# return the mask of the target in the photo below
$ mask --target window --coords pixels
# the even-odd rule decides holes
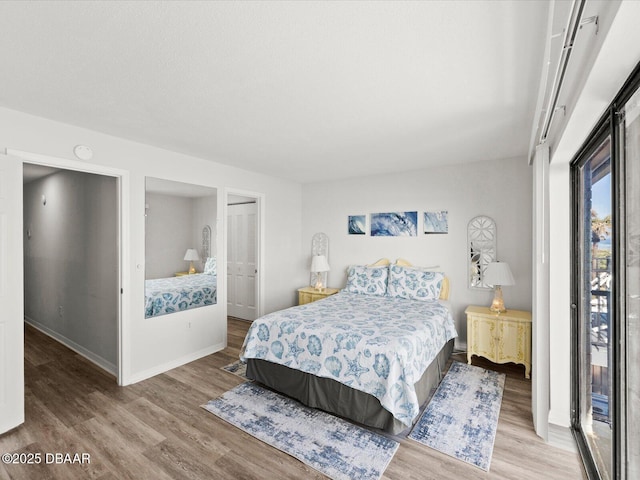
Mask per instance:
[[[614,426],[611,421],[613,410],[612,376],[616,366],[611,360],[611,339],[614,333],[615,324],[612,320],[615,299],[612,295],[613,283],[613,248],[615,244],[612,231],[611,186],[611,137],[607,135],[591,148],[576,170],[577,184],[577,266],[579,282],[577,290],[577,323],[575,328],[577,357],[576,373],[579,416],[576,420],[590,454],[602,478],[612,478],[612,439]]]
[[[640,413],[636,407],[640,401],[640,262],[640,64],[571,164],[574,207],[573,221],[574,230],[572,357],[572,427],[590,479],[640,479]]]

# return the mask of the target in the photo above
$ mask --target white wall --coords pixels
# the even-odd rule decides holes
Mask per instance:
[[[226,287],[222,281],[219,285],[219,301],[216,305],[148,319],[144,319],[144,284],[145,242],[144,214],[145,198],[145,177],[149,176],[218,188],[219,196],[228,188],[264,194],[265,225],[262,279],[265,285],[265,313],[293,305],[296,290],[308,275],[300,266],[304,264],[301,248],[301,186],[295,183],[146,145],[7,109],[0,109],[0,148],[25,151],[57,158],[53,163],[122,173],[122,255],[122,343],[121,380],[125,383],[139,380],[224,347],[226,343]],[[223,201],[218,201],[216,240],[220,255],[224,255],[226,248],[223,239]],[[79,143],[93,148],[94,156],[90,162],[76,161],[72,154],[73,147]],[[223,264],[220,278],[226,278]],[[15,256],[23,252],[8,252]]]
[[[217,256],[216,232],[217,214],[217,195],[194,197],[152,192],[146,192],[146,262],[145,266],[147,279],[165,278],[173,276],[177,272],[187,271],[189,267],[189,262],[183,260],[185,253],[188,248],[196,249],[201,257],[200,261],[194,261],[194,266],[198,272],[203,272],[205,261],[202,250],[202,230],[205,225],[209,225],[212,229],[211,246],[211,256]]]
[[[24,282],[25,316],[33,325],[88,357],[103,368],[115,374],[117,362],[118,293],[117,242],[117,191],[115,178],[62,170],[59,172],[24,185],[24,227],[31,235],[24,235]],[[47,204],[41,200],[44,194]]]
[[[329,262],[331,267],[328,283],[330,287],[343,287],[346,280],[345,270],[348,265],[372,263],[383,256],[392,260],[403,257],[416,265],[438,265],[451,278],[451,300],[461,342],[466,343],[466,319],[463,311],[470,304],[489,305],[493,295],[491,291],[470,289],[467,280],[467,224],[475,216],[486,215],[496,220],[498,235],[497,255],[499,260],[508,262],[515,277],[516,285],[503,287],[506,308],[531,310],[532,199],[532,171],[525,157],[506,160],[488,161],[434,168],[400,174],[371,176],[344,181],[305,185],[303,192],[303,221],[302,250],[306,262],[300,267],[308,270],[310,263],[311,239],[315,232],[325,232],[329,237]],[[419,218],[424,211],[448,210],[450,232],[445,235],[426,235],[419,233],[418,237],[376,237],[357,235],[347,235],[347,216],[351,215],[398,211],[419,211]]]
[[[145,246],[146,250],[145,267],[145,275],[147,279],[167,278],[172,276],[177,272],[188,271],[189,263],[183,259],[187,248],[195,248],[199,251],[199,245],[193,243],[194,217],[194,200],[191,198],[147,192],[145,201],[148,206],[146,215],[145,234]]]

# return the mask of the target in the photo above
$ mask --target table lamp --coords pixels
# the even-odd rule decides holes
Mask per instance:
[[[196,270],[193,263],[194,261],[198,261],[200,258],[198,252],[194,249],[187,249],[186,254],[185,252],[184,260],[190,262],[190,267],[188,271],[189,274],[195,274]]]
[[[494,287],[495,291],[493,300],[491,306],[489,307],[492,312],[498,313],[502,313],[506,312],[501,287],[505,285],[514,285],[515,283],[513,276],[507,263],[503,262],[492,262],[487,265],[484,275],[483,282]]]
[[[311,272],[316,274],[316,279],[314,287],[319,292],[324,290],[323,279],[323,273],[329,271],[330,269],[326,256],[322,255],[315,255],[312,257],[311,268]]]

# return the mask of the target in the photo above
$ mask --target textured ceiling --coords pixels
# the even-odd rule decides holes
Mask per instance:
[[[473,1],[375,2],[55,2],[0,1],[0,87],[0,106],[10,108],[235,166],[303,182],[418,169],[434,165],[526,156],[532,129],[544,50],[548,1]]]

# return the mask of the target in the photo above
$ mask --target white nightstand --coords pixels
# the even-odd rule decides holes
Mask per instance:
[[[488,307],[470,306],[465,311],[467,318],[467,360],[470,365],[472,355],[482,356],[495,363],[503,363],[512,362],[525,365],[525,377],[530,379],[531,363],[531,312],[512,310],[499,314],[490,311]]]

